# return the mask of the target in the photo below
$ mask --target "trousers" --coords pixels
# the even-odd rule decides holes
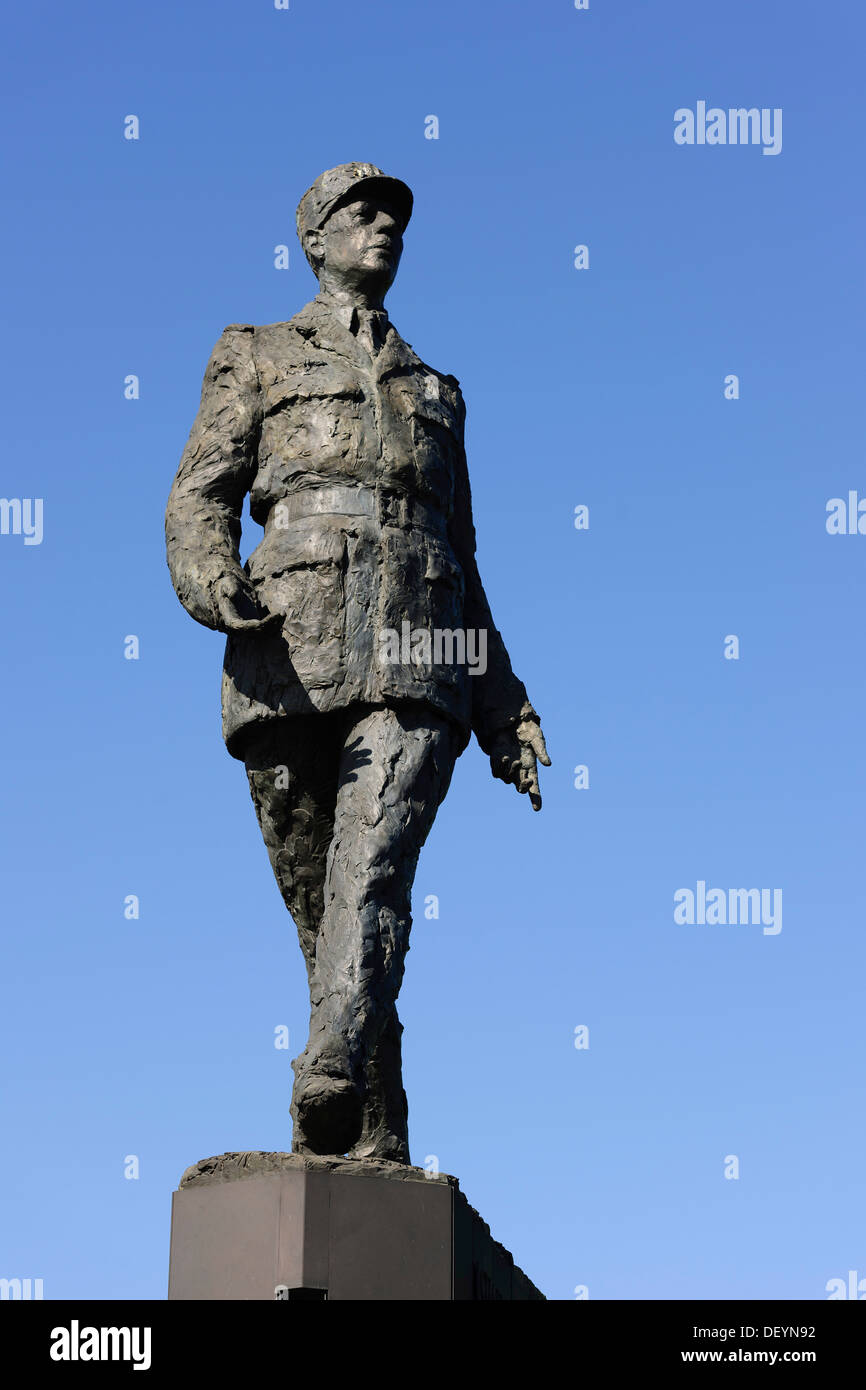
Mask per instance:
[[[255,732],[245,751],[245,766],[258,821],[281,895],[295,922],[311,992],[309,1037],[303,1053],[293,1061],[293,1151],[409,1161],[407,1106],[402,1080],[401,1032],[396,1008],[411,926],[411,893],[418,857],[448,787],[463,740],[457,726],[430,706],[410,704],[385,707],[360,706],[281,719]]]

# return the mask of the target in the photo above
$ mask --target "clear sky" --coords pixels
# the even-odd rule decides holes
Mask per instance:
[[[642,1298],[825,1298],[827,1280],[865,1274],[863,1037],[864,536],[827,534],[827,501],[866,489],[863,455],[863,12],[851,3],[759,0],[494,4],[249,0],[16,6],[6,14],[3,68],[5,302],[3,498],[43,500],[42,543],[2,534],[2,1108],[0,1276],[43,1278],[45,1297],[165,1298],[171,1192],[189,1163],[230,1149],[289,1149],[290,1060],[305,1044],[308,1002],[302,958],[261,844],[242,766],[225,753],[218,720],[223,638],[194,624],[175,599],[164,560],[163,511],[212,347],[226,323],[287,320],[316,292],[293,231],[296,201],[321,170],[357,158],[407,180],[416,197],[390,317],[424,360],[462,382],[482,578],[515,667],[542,717],[551,756],[541,814],[492,776],[474,740],[462,759],[418,867],[412,944],[400,1003],[413,1161],[434,1155],[549,1298]],[[782,147],[675,143],[675,111],[697,107],[782,109]],[[782,929],[674,921],[675,893],[713,887],[782,890]],[[140,378],[140,399],[124,399],[127,375]],[[126,116],[139,117],[140,139],[124,139]],[[278,245],[290,246],[289,270],[274,268]],[[273,1047],[278,1026],[290,1029],[290,1051]]]

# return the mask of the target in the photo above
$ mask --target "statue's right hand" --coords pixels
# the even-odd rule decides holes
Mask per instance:
[[[264,613],[253,589],[244,576],[229,575],[219,579],[215,589],[215,596],[219,618],[218,629],[224,632],[250,632],[261,631],[275,626],[280,620],[280,614]]]

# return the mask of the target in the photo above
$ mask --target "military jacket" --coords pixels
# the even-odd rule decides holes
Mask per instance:
[[[290,321],[263,326],[231,325],[224,330],[207,365],[199,408],[171,491],[166,514],[167,559],[176,592],[189,613],[206,627],[219,627],[215,588],[223,577],[240,572],[241,506],[249,493],[251,516],[265,532],[244,568],[262,606],[282,620],[267,631],[228,634],[222,690],[223,733],[230,753],[243,759],[247,733],[274,719],[354,705],[422,701],[451,718],[463,732],[463,747],[473,729],[486,752],[498,730],[516,724],[527,696],[492,620],[475,559],[475,537],[463,436],[465,409],[458,381],[425,365],[388,322],[384,343],[373,357],[350,329],[353,311],[320,294]],[[433,661],[423,651],[406,660],[384,660],[387,632],[401,635],[401,656],[406,657],[406,634],[420,631],[486,633],[486,671],[472,675],[472,665],[452,659]]]

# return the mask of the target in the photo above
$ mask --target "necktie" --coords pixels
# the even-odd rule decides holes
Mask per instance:
[[[384,311],[361,308],[355,310],[357,318],[357,337],[372,358],[375,358],[384,340],[387,330],[387,316]]]

